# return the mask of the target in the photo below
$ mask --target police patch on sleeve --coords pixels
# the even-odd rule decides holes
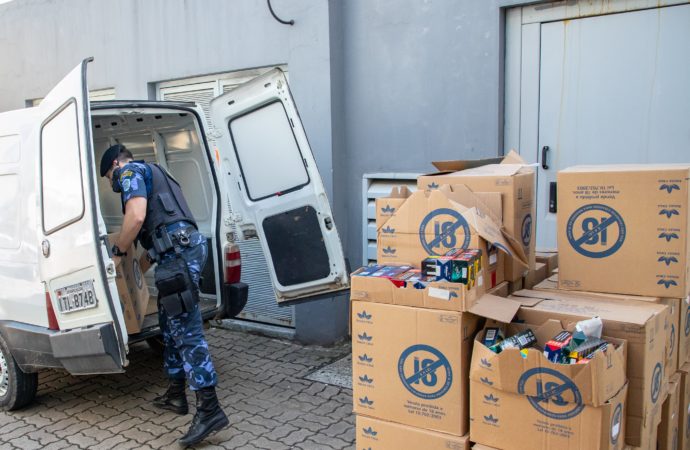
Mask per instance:
[[[125,192],[129,191],[131,187],[131,182],[129,178],[125,178],[122,182],[122,190]]]

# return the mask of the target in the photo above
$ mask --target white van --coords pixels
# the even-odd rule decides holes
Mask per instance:
[[[86,78],[88,58],[65,77],[37,107],[0,114],[0,330],[0,409],[15,409],[30,403],[36,394],[38,368],[63,368],[75,375],[122,372],[127,365],[128,344],[159,335],[155,313],[146,317],[141,333],[127,335],[117,290],[107,234],[120,228],[122,217],[119,195],[113,193],[107,180],[98,176],[97,163],[107,146],[122,142],[137,158],[162,165],[180,182],[200,230],[209,240],[209,258],[202,277],[201,293],[204,318],[233,316],[245,305],[247,292],[240,280],[238,240],[259,238],[267,259],[278,302],[292,301],[348,288],[349,282],[339,236],[316,164],[283,73],[277,68],[213,100],[211,110],[216,148],[209,148],[203,111],[193,103],[114,101],[89,103]],[[58,295],[65,292],[96,298],[93,302],[59,302]],[[146,275],[151,291],[155,292],[151,271]]]

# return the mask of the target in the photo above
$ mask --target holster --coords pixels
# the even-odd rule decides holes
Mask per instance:
[[[160,306],[164,309],[168,316],[173,317],[181,314],[184,312],[190,312],[198,302],[199,298],[198,288],[193,281],[186,263],[181,257],[176,257],[158,265],[155,274],[155,282],[158,292]]]

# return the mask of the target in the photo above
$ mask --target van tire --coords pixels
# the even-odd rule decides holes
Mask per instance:
[[[21,370],[13,356],[12,357],[6,342],[0,334],[0,410],[10,411],[19,409],[33,402],[36,395],[38,384],[38,373],[27,373]]]

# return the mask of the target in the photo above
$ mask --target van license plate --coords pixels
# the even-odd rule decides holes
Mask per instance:
[[[68,313],[97,307],[98,303],[93,286],[93,281],[90,280],[58,289],[56,292],[59,311],[62,313]]]

